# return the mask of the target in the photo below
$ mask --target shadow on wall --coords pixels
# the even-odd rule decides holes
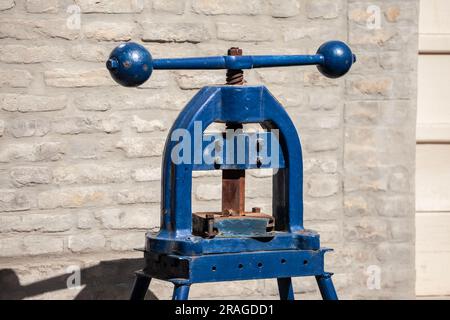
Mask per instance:
[[[138,259],[123,259],[106,261],[102,261],[97,265],[81,269],[81,285],[85,287],[79,292],[75,298],[76,300],[129,299],[134,279],[134,272],[142,268],[143,258]],[[0,269],[0,300],[15,300],[22,299],[57,290],[67,289],[67,280],[70,274],[66,274],[47,279],[22,286],[18,276],[14,270],[10,269]],[[146,295],[146,299],[157,300],[157,297],[150,291]]]

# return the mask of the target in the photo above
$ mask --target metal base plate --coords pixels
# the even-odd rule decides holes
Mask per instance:
[[[274,220],[272,216],[264,213],[248,212],[236,215],[229,215],[227,216],[219,212],[201,212],[197,213],[193,213],[193,235],[200,236],[205,238],[222,237],[274,237]]]
[[[151,252],[145,252],[145,264],[144,273],[149,277],[170,281],[177,284],[185,284],[207,282],[226,281],[260,279],[269,278],[277,278],[320,275],[324,273],[324,254],[332,249],[323,248],[316,250],[293,250],[271,251],[260,251],[249,253],[240,253],[216,254],[197,256],[164,255]]]
[[[210,239],[192,235],[177,235],[163,230],[158,233],[148,232],[146,235],[146,244],[145,251],[152,252],[163,254],[176,254],[190,256],[219,253],[232,253],[262,251],[289,250],[318,250],[320,247],[320,238],[318,233],[314,231],[305,229],[297,232],[274,232],[273,237],[217,237]]]

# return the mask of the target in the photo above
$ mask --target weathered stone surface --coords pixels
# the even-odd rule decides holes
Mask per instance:
[[[258,0],[248,0],[244,2],[237,0],[229,0],[225,2],[218,0],[194,0],[192,4],[193,10],[194,12],[209,15],[255,15],[261,13],[263,9],[263,2]]]
[[[12,69],[14,70],[1,70],[0,73],[0,86],[2,87],[21,88],[25,88],[29,86],[33,78],[33,77],[30,72],[26,71],[28,70]]]
[[[339,191],[340,187],[340,180],[338,174],[327,174],[329,175],[321,174],[315,174],[310,176],[310,177],[306,183],[306,190],[307,194],[313,197],[325,197],[330,196],[335,194]]]
[[[322,130],[319,132],[312,132],[304,133],[302,138],[303,140],[303,147],[309,152],[318,152],[333,151],[338,149],[340,144],[341,139],[340,132],[336,130]]]
[[[145,168],[138,168],[133,170],[132,172],[132,176],[134,180],[139,182],[150,181],[159,181],[161,178],[161,168],[143,167]]]
[[[313,172],[334,173],[336,173],[338,168],[338,163],[337,159],[335,159],[327,157],[328,158],[304,158],[303,161],[303,168],[304,172],[309,172],[307,171]]]
[[[409,245],[404,243],[380,243],[377,247],[375,254],[377,259],[382,263],[388,263],[392,261],[396,260],[409,263],[414,257],[414,252],[413,248]]]
[[[115,251],[131,251],[135,249],[142,249],[145,245],[145,235],[141,232],[134,232],[132,233],[128,233],[114,236],[110,238],[111,249]]]
[[[55,132],[62,134],[70,134],[91,133],[98,132],[113,133],[117,132],[121,130],[121,125],[123,121],[116,116],[107,117],[109,118],[92,116],[90,117],[85,117],[63,118],[52,121],[52,127]]]
[[[226,81],[225,80],[223,72],[205,71],[178,71],[177,74],[176,80],[178,84],[181,89],[199,89],[207,85],[222,84]]]
[[[162,93],[158,92],[151,95],[144,96],[129,94],[113,94],[110,96],[97,97],[96,95],[87,95],[76,98],[74,103],[80,110],[89,111],[106,111],[111,109],[123,111],[126,110],[131,110],[154,109],[156,113],[165,110],[180,110],[188,100],[190,98],[178,93],[180,92]]]
[[[23,253],[23,241],[14,236],[9,236],[11,237],[4,238],[0,238],[0,257],[14,257],[21,256]]]
[[[301,74],[297,72],[293,72],[287,69],[273,69],[270,68],[266,69],[256,69],[255,71],[258,76],[262,82],[269,84],[274,84],[283,85],[289,83],[298,83],[301,79]]]
[[[40,137],[45,136],[49,132],[51,127],[49,122],[45,120],[39,119],[26,120],[24,119],[16,119],[9,125],[8,130],[12,136],[17,138],[26,137],[36,136]]]
[[[13,0],[1,0],[0,3],[0,11],[2,11],[10,9],[14,7],[15,5],[15,1]]]
[[[27,0],[25,5],[26,7],[27,12],[32,13],[56,13],[58,10],[58,0]]]
[[[153,228],[159,225],[159,207],[153,207],[151,208],[125,209],[119,208],[105,209],[96,214],[97,217],[101,222],[104,227],[110,229],[148,229]]]
[[[339,81],[334,80],[336,79],[331,79],[324,76],[319,73],[315,70],[314,71],[308,72],[304,72],[304,74],[303,81],[305,86],[311,86],[326,87],[337,86],[339,85]]]
[[[110,77],[106,68],[99,69],[75,70],[68,70],[60,68],[50,70],[44,72],[44,79],[47,86],[54,87],[87,87],[106,86],[110,86],[115,85],[114,81]]]
[[[347,216],[352,216],[359,217],[368,215],[373,214],[373,205],[371,200],[368,195],[354,194],[346,194],[344,197],[344,211]]]
[[[75,0],[75,2],[81,9],[81,13],[138,13],[143,11],[144,5],[144,0]]]
[[[151,138],[145,138],[137,137],[135,138],[124,138],[119,141],[116,146],[117,148],[122,149],[125,153],[127,157],[132,158],[150,157],[157,156],[161,156],[163,151],[164,145],[164,141],[160,139],[156,140]]]
[[[186,42],[199,43],[210,39],[210,33],[204,24],[192,22],[193,23],[180,23],[142,22],[143,33],[142,40],[145,41],[177,42]]]
[[[372,192],[363,192],[362,191],[350,193],[345,195],[344,204],[345,214],[352,217],[373,216],[379,215],[385,217],[406,217],[411,210],[413,210],[414,204],[411,202],[412,196],[407,194],[397,195],[388,195],[388,196],[371,191]]]
[[[273,40],[274,36],[274,29],[268,26],[260,25],[249,24],[239,23],[230,23],[220,22],[216,24],[217,30],[217,38],[221,40],[245,42],[250,41],[260,42]]]
[[[317,88],[311,87],[308,93],[308,98],[304,100],[306,100],[307,104],[311,110],[315,111],[319,111],[321,110],[326,112],[331,111],[339,112],[342,108],[345,102],[340,98],[342,94],[342,89],[334,87],[335,88],[328,88],[327,90],[329,94],[325,95],[321,94],[322,90]]]
[[[399,24],[404,23],[415,24],[417,23],[418,7],[415,1],[405,1],[403,2],[395,2],[377,3],[380,15],[379,19],[386,19],[380,21],[381,23],[394,24]],[[375,14],[372,10],[368,10],[368,5],[367,3],[355,1],[354,3],[349,3],[349,12],[348,16],[350,21],[355,22],[361,25],[372,25]]]
[[[19,211],[28,210],[35,205],[35,198],[28,193],[22,191],[18,191],[11,189],[2,189],[0,192],[0,212],[7,211],[5,212],[15,211]]]
[[[386,191],[388,187],[388,179],[387,175],[385,171],[380,169],[366,169],[362,170],[352,170],[351,172],[347,172],[346,176],[346,180],[344,182],[344,187],[345,191],[349,192],[361,190],[374,191]]]
[[[401,48],[409,47],[414,48],[415,44],[417,44],[417,33],[412,33],[410,28],[406,28],[402,26],[391,26],[386,24],[381,28],[376,28],[368,29],[366,24],[351,23],[352,27],[349,32],[349,44],[354,47],[359,48],[370,49],[383,48],[397,51]]]
[[[384,71],[397,70],[412,71],[415,67],[414,62],[415,64],[413,57],[405,56],[398,52],[394,51],[390,51],[388,52],[384,52],[380,53],[379,65]]]
[[[322,28],[317,28],[306,26],[291,26],[285,25],[282,29],[282,37],[285,42],[305,40],[322,39],[334,39],[346,37],[346,35],[342,33],[343,29],[338,26],[334,26],[330,24]],[[313,48],[315,49],[310,53],[314,53],[317,48]],[[299,51],[296,51],[291,54],[295,54]]]
[[[393,217],[406,217],[410,215],[411,211],[414,211],[415,206],[414,197],[411,195],[395,195],[386,197],[381,201],[377,201],[377,210],[380,216]]]
[[[348,80],[347,84],[348,92],[353,95],[367,96],[372,97],[378,97],[389,96],[393,89],[393,79],[389,77],[380,77],[369,79],[371,78],[363,77],[361,76],[352,80]]]
[[[306,3],[306,13],[308,18],[314,19],[318,18],[329,19],[337,18],[341,9],[343,1],[339,0],[335,1],[336,0],[308,0]]]
[[[299,13],[300,5],[299,1],[295,0],[270,0],[270,5],[271,10],[270,11],[272,16],[278,18],[285,18],[297,16]]]
[[[10,174],[13,184],[19,187],[26,186],[30,186],[40,184],[49,184],[52,178],[52,174],[51,170],[47,167],[15,167],[11,169]]]
[[[246,171],[253,177],[258,178],[267,178],[271,177],[275,174],[274,169],[268,169],[270,168],[266,169],[251,169]],[[221,176],[222,174],[220,170],[215,170],[213,171],[206,171],[204,175],[202,176]],[[199,175],[195,175],[196,177],[203,175]]]
[[[31,255],[50,254],[54,254],[63,252],[64,248],[64,240],[62,237],[54,236],[31,235],[24,237],[23,241],[23,245],[24,255]]]
[[[73,227],[75,218],[73,215],[67,214],[62,215],[60,214],[51,215],[49,214],[28,214],[21,216],[5,216],[6,219],[2,219],[2,231],[9,231],[24,232],[39,231],[48,233],[55,232],[62,232],[70,230]]]
[[[81,165],[67,165],[55,168],[53,171],[53,182],[58,185],[71,184],[107,184],[124,182],[129,179],[130,173],[130,169],[115,165],[79,164]]]
[[[319,129],[339,129],[341,125],[341,115],[337,114],[333,114],[329,114],[323,115],[312,114],[314,115],[303,115],[299,116],[298,123],[295,124],[303,130],[312,129],[316,130]]]
[[[73,252],[86,252],[102,250],[105,247],[106,241],[105,237],[103,235],[96,233],[91,233],[87,234],[72,235],[68,237],[68,248]]]
[[[5,18],[0,21],[0,38],[10,38],[20,40],[33,40],[41,38],[58,38],[68,40],[73,40],[78,38],[80,34],[80,30],[69,24],[69,19],[65,18],[58,18],[46,19],[42,18],[34,19],[12,18]]]
[[[321,235],[321,239],[320,239],[322,243],[339,243],[342,239],[342,229],[340,223],[336,222],[326,222],[323,221],[319,222],[312,222],[308,223],[308,228],[312,229],[316,231]]]
[[[125,204],[146,203],[158,203],[160,200],[160,193],[159,188],[151,188],[140,187],[138,188],[121,190],[116,193],[116,199],[119,204]]]
[[[0,120],[0,137],[2,137],[4,133],[5,129],[5,124],[4,120]]]
[[[136,27],[133,23],[123,22],[113,23],[101,21],[95,21],[89,23],[83,24],[83,33],[86,38],[90,39],[94,39],[100,41],[127,41],[131,39],[136,33]]]
[[[184,0],[154,0],[152,1],[153,9],[157,12],[164,12],[173,13],[178,15],[182,15],[185,11],[185,4],[186,4]]]
[[[106,57],[108,57],[112,49],[112,47],[101,46],[97,44],[94,45],[85,43],[81,45],[75,45],[71,46],[70,50],[70,54],[73,59],[76,60],[92,62],[104,62]]]
[[[97,206],[108,205],[112,203],[111,193],[108,188],[94,187],[80,187],[78,188],[56,189],[39,193],[38,198],[38,202],[39,208],[44,209],[67,208],[73,208]]]
[[[89,211],[90,210],[83,210],[78,214],[77,221],[77,226],[79,229],[86,230],[96,228],[98,227],[98,221],[94,218],[94,213]]]
[[[402,166],[398,166],[398,167],[392,169],[390,175],[388,179],[388,188],[396,192],[411,192],[412,190],[410,183],[411,177],[414,175],[410,173],[408,169]]]
[[[306,221],[317,220],[336,220],[340,216],[342,211],[341,200],[340,198],[335,196],[335,197],[322,198],[318,201],[314,199],[312,200],[304,200],[303,204],[304,206],[304,218]]]
[[[7,162],[21,160],[34,162],[35,161],[56,161],[61,159],[65,153],[64,149],[64,145],[58,142],[43,142],[45,143],[33,144],[9,144],[4,147],[0,152],[0,162]]]
[[[384,220],[373,218],[365,218],[357,218],[352,220],[348,220],[344,221],[344,238],[349,241],[364,241],[369,243],[371,242],[376,243],[382,241],[388,240],[390,237],[390,229],[388,223]]]
[[[380,110],[380,104],[376,101],[358,101],[356,102],[352,102],[346,103],[345,108],[345,119],[346,123],[353,124],[365,125],[376,124],[379,118]]]
[[[391,220],[389,221],[392,241],[399,242],[404,242],[408,243],[415,240],[415,229],[414,218],[409,217],[407,218]]]
[[[13,112],[37,112],[54,111],[61,110],[65,108],[67,104],[67,100],[66,96],[39,96],[31,95],[9,94],[0,94],[0,105],[2,110]]]
[[[195,195],[197,200],[220,200],[222,196],[222,191],[221,185],[214,185],[202,184],[197,187]]]
[[[138,133],[146,132],[163,131],[167,129],[165,125],[162,121],[157,119],[153,120],[145,120],[135,115],[134,114],[132,124],[131,126],[136,129]]]

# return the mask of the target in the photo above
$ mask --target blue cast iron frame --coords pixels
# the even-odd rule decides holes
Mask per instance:
[[[200,90],[180,113],[169,132],[164,151],[162,171],[161,228],[158,233],[146,233],[145,268],[137,273],[131,299],[143,299],[152,278],[170,281],[175,285],[173,300],[187,299],[190,285],[195,283],[254,279],[277,278],[281,299],[294,299],[291,277],[315,276],[323,299],[338,299],[329,273],[324,271],[324,254],[332,249],[321,248],[318,233],[303,228],[303,179],[302,152],[299,136],[289,116],[281,105],[264,86],[208,86]],[[258,123],[269,132],[275,128],[279,131],[278,139],[283,159],[273,179],[273,213],[275,220],[275,233],[271,238],[231,237],[219,237],[208,239],[192,235],[192,208],[191,204],[192,172],[199,169],[206,170],[218,169],[213,165],[204,163],[198,164],[187,163],[175,164],[171,156],[177,142],[170,139],[175,129],[186,129],[193,137],[195,124],[200,122],[202,134],[212,122]],[[238,167],[224,164],[220,169],[243,169],[242,164]],[[252,168],[252,164],[245,163],[244,169]],[[192,151],[197,147],[203,147],[193,144]]]
[[[201,89],[182,111],[173,125],[166,141],[162,169],[161,229],[158,233],[147,233],[146,238],[144,269],[137,273],[131,299],[143,299],[152,278],[170,281],[175,285],[173,299],[187,299],[190,285],[194,283],[251,279],[277,278],[281,299],[294,299],[291,277],[300,276],[315,276],[323,299],[338,299],[329,273],[324,271],[324,254],[331,249],[321,248],[318,233],[303,228],[303,201],[302,196],[303,176],[301,144],[294,125],[284,109],[264,86],[234,86],[211,86]],[[176,129],[184,129],[195,137],[196,123],[200,123],[201,134],[213,121],[235,124],[258,123],[272,135],[277,128],[277,140],[281,150],[281,160],[275,168],[275,164],[257,166],[249,161],[243,164],[221,163],[219,169],[226,170],[231,169],[244,170],[257,167],[270,167],[278,169],[273,178],[272,209],[275,220],[275,232],[261,237],[249,236],[250,232],[238,237],[217,236],[211,239],[193,235],[191,197],[193,171],[217,169],[216,165],[205,163],[180,163],[171,157],[177,142],[171,140],[172,134]],[[328,41],[319,47],[315,55],[240,56],[236,55],[210,57],[154,59],[144,47],[135,43],[121,44],[112,51],[106,65],[113,79],[123,86],[138,86],[145,82],[155,69],[225,69],[237,71],[244,69],[306,65],[317,65],[318,71],[328,78],[337,78],[346,74],[357,59],[350,48],[342,41]],[[191,155],[199,148],[203,151],[204,145],[200,142],[191,145]]]

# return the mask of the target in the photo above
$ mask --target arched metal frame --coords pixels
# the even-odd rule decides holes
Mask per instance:
[[[161,229],[157,235],[147,234],[147,248],[159,252],[175,251],[180,254],[193,254],[248,251],[294,249],[319,249],[319,237],[317,233],[303,229],[303,173],[301,144],[294,124],[282,106],[264,86],[208,86],[200,90],[180,113],[169,132],[164,151],[162,168]],[[172,132],[177,129],[185,129],[194,137],[194,122],[201,122],[202,132],[213,122],[259,123],[268,130],[279,129],[279,141],[285,164],[273,177],[273,214],[275,218],[277,231],[273,239],[244,239],[226,238],[204,239],[192,235],[192,205],[191,200],[193,163],[175,164],[172,158],[172,151],[179,141],[171,141]],[[192,142],[192,155],[196,147],[201,147]]]
[[[277,278],[280,298],[291,300],[295,298],[291,277],[308,276],[315,276],[323,299],[336,300],[337,296],[331,278],[332,274],[324,271],[324,256],[330,249],[320,247],[319,234],[303,228],[302,173],[302,157],[300,141],[293,123],[281,105],[264,86],[216,86],[202,88],[182,111],[169,132],[163,156],[161,218],[161,230],[158,234],[148,233],[144,252],[145,264],[143,271],[137,273],[131,299],[143,299],[152,278],[170,281],[174,284],[173,300],[187,300],[190,286],[195,283],[272,278]],[[172,151],[178,142],[170,139],[173,131],[181,128],[187,130],[193,137],[196,121],[201,121],[201,133],[213,122],[259,123],[268,130],[278,129],[280,146],[284,159],[284,163],[273,178],[273,213],[277,222],[275,235],[271,238],[229,237],[217,237],[210,239],[192,236],[192,211],[191,200],[193,163],[175,164],[172,158]],[[191,151],[192,155],[195,148],[203,148],[203,144],[193,143]]]

